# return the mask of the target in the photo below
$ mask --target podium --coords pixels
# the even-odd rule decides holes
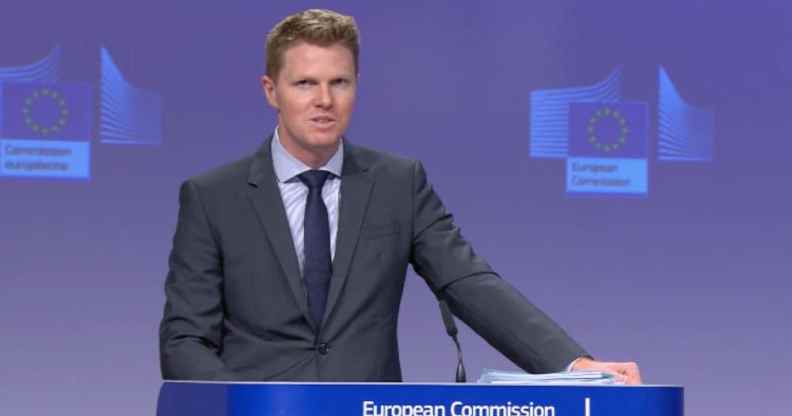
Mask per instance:
[[[661,416],[683,416],[683,388],[678,386],[541,385],[438,384],[392,383],[248,383],[242,382],[226,383],[165,381],[160,390],[157,409],[157,416],[406,416]]]

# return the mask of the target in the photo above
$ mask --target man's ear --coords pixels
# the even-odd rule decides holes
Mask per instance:
[[[275,85],[275,82],[267,75],[262,75],[260,78],[260,83],[265,94],[268,102],[271,106],[277,110],[279,107]]]

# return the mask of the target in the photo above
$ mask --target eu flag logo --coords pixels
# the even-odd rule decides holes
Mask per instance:
[[[657,130],[649,132],[649,107],[646,102],[627,100],[622,93],[622,68],[614,69],[604,80],[589,85],[536,90],[530,92],[530,154],[532,158],[547,159],[563,159],[566,164],[566,190],[568,195],[582,196],[611,195],[647,197],[649,186],[649,136],[657,137],[657,161],[712,161],[714,121],[712,111],[691,105],[683,99],[664,68],[659,66],[656,109],[652,111]]]
[[[56,46],[49,55],[33,64],[16,67],[0,67],[0,177],[21,177],[91,179],[91,150],[95,137],[102,143],[131,144],[159,144],[162,140],[161,117],[162,108],[161,97],[156,92],[134,87],[126,81],[119,67],[114,64],[108,51],[101,47],[100,74],[98,82],[79,82],[61,81],[59,76],[61,48]]]
[[[570,132],[569,155],[574,156],[604,158],[647,158],[647,121],[648,111],[646,103],[634,102],[623,102],[619,103],[570,103],[569,128]]]
[[[0,84],[0,176],[76,178],[90,178],[90,141],[92,140],[95,120],[94,89],[90,84],[71,82],[15,82]]]
[[[95,116],[93,89],[90,84],[70,82],[60,82],[56,83],[10,83],[2,85],[2,126],[0,126],[0,133],[3,137],[18,139],[40,139],[79,140],[84,141],[92,139]]]
[[[572,194],[609,194],[646,195],[648,190],[647,147],[647,104],[638,102],[609,102],[607,103],[570,103],[569,108],[569,147],[567,161],[567,193]]]

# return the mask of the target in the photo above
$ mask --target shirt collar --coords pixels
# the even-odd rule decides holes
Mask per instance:
[[[312,169],[289,153],[283,146],[278,135],[278,130],[276,127],[271,144],[271,148],[274,170],[279,182],[284,183],[294,179],[297,175]],[[327,171],[331,173],[336,177],[340,177],[342,169],[344,148],[342,140],[336,151],[324,166],[320,167],[319,170]]]

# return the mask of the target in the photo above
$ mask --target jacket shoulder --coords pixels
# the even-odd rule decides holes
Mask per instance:
[[[361,161],[369,168],[378,173],[405,174],[410,174],[419,162],[417,160],[408,158],[384,151],[372,149],[367,147],[356,145],[351,145],[350,148],[357,159]]]
[[[255,156],[251,155],[240,159],[214,168],[187,179],[187,182],[192,183],[200,188],[210,190],[236,189],[247,184],[251,165]]]

